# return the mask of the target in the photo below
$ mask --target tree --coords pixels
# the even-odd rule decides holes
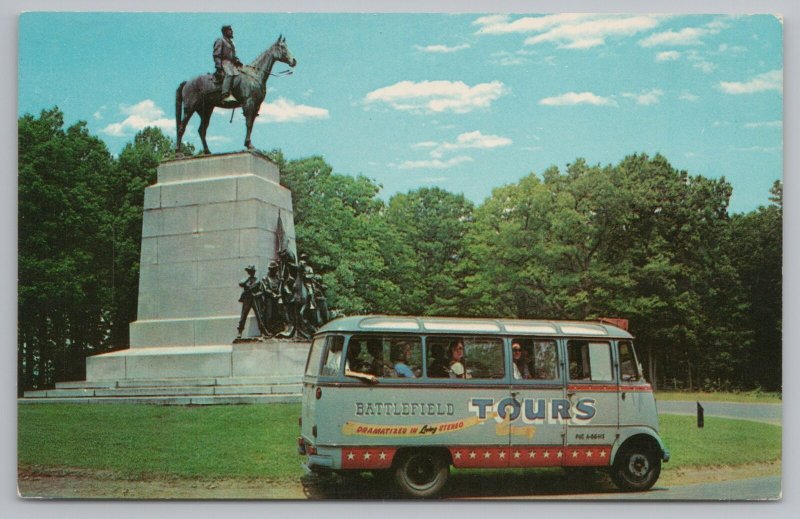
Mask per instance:
[[[144,188],[154,182],[158,163],[172,154],[172,141],[156,128],[145,128],[122,150],[118,161],[113,158],[102,141],[89,134],[84,121],[64,129],[63,113],[54,108],[42,111],[38,119],[28,114],[19,119],[19,365],[18,390],[47,387],[58,381],[84,378],[86,356],[128,346],[128,324],[136,319],[143,198]]]
[[[743,310],[737,276],[723,247],[728,223],[727,206],[732,188],[724,179],[711,180],[673,169],[663,156],[632,155],[615,166],[590,166],[580,159],[567,166],[565,173],[552,166],[540,178],[532,174],[515,184],[496,189],[486,203],[475,211],[475,222],[467,236],[467,255],[462,267],[468,281],[464,294],[472,314],[528,318],[591,319],[603,316],[627,317],[647,354],[652,380],[657,380],[656,366],[660,359],[668,368],[663,375],[679,377],[691,386],[702,380],[730,379],[741,361],[737,353],[745,333],[736,323]]]
[[[403,267],[407,272],[403,280],[402,312],[411,314],[458,315],[461,309],[460,291],[462,283],[455,269],[463,256],[463,240],[471,222],[473,206],[463,195],[453,194],[439,188],[421,188],[405,194],[397,194],[390,199],[386,212],[386,221],[402,239],[407,248],[412,252],[414,258]]]
[[[782,216],[783,209],[782,183],[777,180],[771,190],[771,204],[746,214],[735,215],[732,220],[730,239],[727,244],[735,268],[739,275],[745,297],[749,304],[746,314],[741,318],[751,334],[749,351],[739,376],[749,387],[760,387],[773,391],[780,391],[782,387],[781,367],[782,321]]]
[[[365,177],[334,174],[331,167],[320,156],[287,162],[279,151],[272,151],[269,156],[280,166],[282,184],[292,191],[297,250],[308,254],[316,271],[323,274],[323,279],[328,286],[329,306],[343,313],[398,312],[401,292],[392,275],[403,271],[402,262],[406,256],[398,237],[385,223],[382,216],[383,204],[377,197],[380,187]]]
[[[43,111],[37,119],[28,114],[19,119],[18,141],[19,145],[19,320],[18,324],[19,370],[18,389],[46,387],[57,380],[82,378],[85,354],[103,346],[109,331],[109,316],[107,304],[110,298],[112,251],[108,230],[112,217],[107,208],[114,171],[113,158],[100,140],[90,135],[83,121],[64,130],[63,114],[56,108]]]

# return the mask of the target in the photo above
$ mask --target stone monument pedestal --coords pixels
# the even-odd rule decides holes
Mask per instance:
[[[244,267],[255,265],[259,279],[266,273],[269,262],[276,258],[276,238],[280,220],[286,243],[294,251],[294,227],[291,192],[280,184],[278,167],[262,154],[247,152],[234,153],[168,161],[159,166],[157,183],[145,189],[137,320],[130,327],[130,349],[94,356],[87,359],[87,381],[80,388],[71,383],[69,389],[144,386],[148,380],[160,383],[170,379],[215,380],[215,385],[234,386],[229,379],[267,383],[271,380],[294,384],[301,380],[309,345],[305,342],[274,340],[233,344],[241,311],[239,281],[247,277]],[[257,336],[259,329],[251,312],[243,336]],[[30,396],[54,396],[49,391]]]
[[[235,336],[241,307],[238,301],[241,290],[237,283],[247,276],[243,268],[255,264],[258,278],[266,274],[268,262],[276,258],[276,230],[280,216],[287,243],[294,245],[294,229],[291,192],[280,185],[278,167],[262,155],[245,152],[166,162],[158,167],[158,183],[145,189],[137,321],[130,325],[131,349],[170,346],[184,347],[229,344]],[[253,317],[244,336],[259,334]]]

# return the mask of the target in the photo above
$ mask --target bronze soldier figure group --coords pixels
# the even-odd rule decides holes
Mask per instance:
[[[295,338],[309,339],[318,328],[330,319],[325,292],[326,288],[319,275],[315,274],[306,254],[301,254],[299,262],[289,249],[281,249],[278,254],[278,260],[270,262],[267,273],[260,281],[255,275],[255,266],[251,265],[245,268],[249,276],[238,283],[243,290],[239,300],[242,304],[242,312],[238,327],[237,340],[241,340],[247,318],[251,310],[255,313],[261,338]]]

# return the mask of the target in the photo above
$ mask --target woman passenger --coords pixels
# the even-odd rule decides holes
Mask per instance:
[[[450,378],[467,378],[464,362],[464,343],[459,339],[452,342],[448,348],[448,354],[449,358],[448,365],[449,374]]]
[[[525,353],[522,348],[520,343],[517,341],[512,341],[513,367],[513,379],[530,379],[531,376],[527,362],[526,363]]]

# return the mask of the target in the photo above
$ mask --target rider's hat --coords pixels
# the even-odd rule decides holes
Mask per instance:
[[[221,28],[221,30],[223,33],[228,29],[232,29],[232,26],[230,25],[223,25]]]
[[[268,268],[271,269],[278,268],[278,265],[276,261],[270,261]]]
[[[250,265],[245,268],[245,271],[252,274],[253,273],[257,270],[256,269],[254,265]]]

